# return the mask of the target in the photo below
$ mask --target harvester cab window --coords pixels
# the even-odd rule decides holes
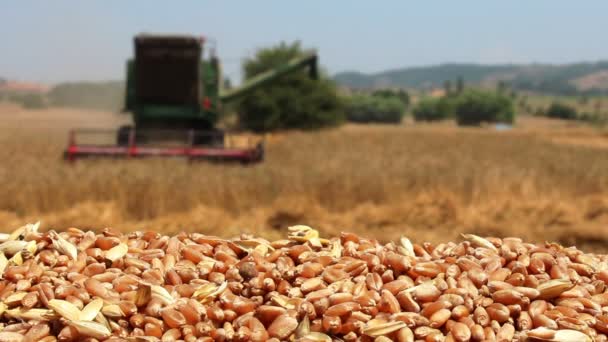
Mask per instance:
[[[150,103],[171,105],[172,104],[185,104],[198,105],[200,94],[200,83],[198,77],[200,70],[200,64],[202,49],[200,41],[191,38],[165,37],[141,37],[135,40],[135,71],[136,85],[138,90],[137,95],[140,101]]]

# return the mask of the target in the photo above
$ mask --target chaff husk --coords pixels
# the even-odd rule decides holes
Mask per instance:
[[[369,321],[366,326],[362,329],[362,333],[369,336],[373,337],[377,337],[389,334],[407,326],[404,322],[399,321],[391,322],[375,322]]]
[[[140,283],[136,293],[134,303],[137,307],[141,307],[147,304],[151,298],[152,294],[151,286],[148,284],[141,282],[143,283]]]
[[[8,317],[20,320],[33,320],[44,321],[56,318],[57,317],[54,311],[52,310],[36,308],[31,309],[19,308],[14,308],[16,309],[5,310],[4,315]]]
[[[83,321],[77,320],[67,322],[79,331],[79,335],[91,337],[98,339],[103,339],[111,336],[111,331],[107,327],[102,324],[96,322],[88,321]]]
[[[81,311],[73,304],[69,302],[64,300],[53,299],[49,301],[48,306],[51,309],[62,317],[66,319],[71,321],[80,320]]]
[[[40,221],[37,222],[33,224],[27,224],[14,230],[8,237],[7,240],[21,240],[24,238],[26,234],[31,233],[36,233],[38,230],[40,225]]]
[[[99,298],[96,298],[87,304],[82,310],[79,317],[80,317],[79,320],[88,321],[93,321],[97,315],[98,315],[104,304],[103,300]]]
[[[268,250],[273,251],[275,250],[272,246],[269,241],[259,238],[251,238],[253,239],[236,240],[232,240],[233,243],[241,248],[250,252],[260,246],[265,246]]]
[[[113,304],[112,304],[104,306],[101,310],[101,313],[107,317],[109,317],[115,319],[121,318],[125,316],[121,309],[119,305]]]
[[[330,240],[324,239],[319,237],[319,232],[316,230],[304,225],[297,225],[295,226],[288,227],[288,238],[294,241],[304,243],[309,242],[314,247],[321,247],[330,243]]]
[[[6,331],[2,331],[1,333],[0,331],[0,341],[5,342],[20,342],[24,341],[24,337],[22,334],[15,332]]]
[[[592,342],[592,338],[580,331],[567,329],[565,329],[556,331],[554,338],[554,341],[559,342],[579,341],[582,342]]]
[[[524,333],[525,341],[530,342],[538,342],[542,341],[547,342],[590,342],[594,340],[591,337],[584,333],[576,330],[566,329],[558,330],[554,330],[543,327],[539,327]]]
[[[103,325],[109,330],[111,331],[112,329],[108,320],[101,312],[96,316],[94,321]]]
[[[18,253],[25,248],[28,244],[28,242],[19,240],[8,240],[0,245],[0,252],[1,252],[7,256],[13,256]]]
[[[196,299],[200,302],[204,304],[211,302],[214,298],[223,292],[227,287],[227,282],[225,281],[219,286],[214,283],[209,283],[202,285],[193,293],[192,298]]]
[[[332,338],[330,336],[323,333],[317,332],[309,332],[309,333],[301,337],[296,339],[297,342],[332,342]]]
[[[295,332],[295,337],[298,338],[304,337],[306,335],[310,333],[310,322],[307,314],[304,317],[298,325]]]
[[[292,310],[296,308],[295,302],[297,299],[285,297],[285,296],[277,294],[274,295],[269,299],[275,304],[288,310]]]
[[[559,295],[575,286],[570,280],[564,279],[552,279],[539,285],[537,289],[539,290],[540,294],[537,299],[550,299],[558,297]]]
[[[49,232],[49,234],[53,242],[53,245],[57,251],[69,257],[73,260],[76,260],[78,251],[76,246],[71,243],[60,236],[60,235],[53,231]]]
[[[175,303],[175,299],[164,287],[156,285],[150,285],[151,291],[151,295],[152,297],[159,298],[165,305],[169,305]]]
[[[0,251],[0,278],[3,278],[3,275],[6,268],[8,264],[8,260],[2,251],[1,253]]]
[[[475,247],[480,247],[489,249],[495,252],[499,251],[498,250],[491,242],[486,239],[476,235],[472,234],[464,234],[464,233],[460,235],[464,238],[464,239],[468,241]]]
[[[27,294],[27,292],[21,291],[20,292],[16,292],[11,294],[4,300],[4,304],[8,305],[6,306],[11,306],[20,305],[22,300]]]
[[[22,265],[24,261],[24,257],[25,255],[32,256],[36,253],[37,249],[36,241],[29,241],[23,249],[15,254],[8,262],[10,264],[18,265]]]
[[[127,244],[123,242],[122,242],[117,245],[113,247],[105,252],[105,259],[111,261],[109,262],[113,262],[122,258],[127,254],[129,249]]]
[[[415,254],[413,245],[409,239],[404,236],[401,236],[400,241],[401,246],[398,246],[398,250],[401,254],[412,257],[415,257]]]

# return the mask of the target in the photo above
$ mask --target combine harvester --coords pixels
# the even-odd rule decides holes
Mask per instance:
[[[87,157],[116,157],[120,158],[151,157],[185,157],[189,159],[202,159],[251,163],[263,161],[264,155],[264,140],[250,136],[239,140],[239,136],[217,129],[216,125],[225,104],[236,99],[241,95],[263,86],[285,75],[308,67],[312,78],[317,79],[317,53],[310,52],[279,67],[262,73],[246,81],[242,86],[229,90],[224,90],[220,61],[212,48],[207,59],[203,58],[204,39],[192,36],[177,36],[140,34],[134,38],[135,58],[127,62],[126,105],[124,111],[132,112],[133,126],[123,126],[117,131],[90,129],[73,129],[70,133],[68,146],[64,154],[65,159],[71,161]],[[117,143],[86,143],[82,139],[110,135]]]

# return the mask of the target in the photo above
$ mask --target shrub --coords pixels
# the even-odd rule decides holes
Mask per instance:
[[[432,98],[427,98],[420,101],[413,110],[413,116],[416,121],[437,121],[447,119],[453,117],[453,98],[444,97],[440,99]]]
[[[497,92],[492,92],[477,90],[468,90],[455,99],[454,111],[458,125],[478,125],[484,122],[493,123],[499,122],[506,123],[513,123],[515,116],[514,108],[512,99],[508,96]]]
[[[395,97],[390,97],[363,95],[354,95],[347,101],[346,109],[347,119],[352,122],[363,123],[375,122],[384,123],[400,123],[403,117],[405,109],[405,106],[399,98]]]
[[[343,122],[345,117],[341,100],[338,96],[335,84],[326,78],[315,80],[310,78],[307,71],[303,71],[286,75],[265,86],[243,95],[236,105],[239,119],[240,126],[244,128],[259,132],[283,129],[313,129],[330,126],[334,126]],[[284,64],[293,58],[304,54],[298,42],[291,44],[282,43],[275,47],[262,49],[257,52],[254,58],[246,60],[243,66],[245,77],[250,78],[260,73]]]
[[[554,118],[558,119],[573,120],[577,119],[577,112],[575,108],[571,106],[561,103],[557,102],[553,102],[549,108],[546,113],[547,117]]]
[[[542,117],[546,116],[546,111],[545,109],[541,107],[537,107],[535,111],[534,112],[534,116]]]
[[[605,125],[608,121],[608,117],[600,115],[596,113],[587,112],[583,112],[578,116],[578,120],[597,125]]]
[[[589,112],[582,112],[578,118],[579,120],[592,123],[597,121],[598,117],[594,114]]]
[[[400,100],[406,108],[410,103],[410,98],[409,94],[405,91],[401,89],[400,89],[396,91],[389,89],[381,89],[373,92],[372,95],[374,96],[386,98],[396,98]]]

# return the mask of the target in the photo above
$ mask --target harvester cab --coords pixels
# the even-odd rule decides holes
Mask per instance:
[[[283,65],[259,74],[233,89],[224,91],[221,64],[213,49],[209,50],[208,57],[204,58],[205,38],[181,35],[160,35],[140,34],[134,38],[134,58],[127,61],[126,89],[124,110],[132,115],[132,125],[121,127],[115,134],[115,144],[79,144],[79,137],[102,132],[89,130],[74,130],[70,133],[69,146],[65,153],[66,159],[73,160],[83,157],[108,156],[119,157],[168,156],[183,156],[193,159],[198,158],[258,162],[263,160],[265,143],[258,138],[250,136],[245,139],[234,139],[235,133],[218,130],[217,125],[224,104],[236,99],[241,95],[272,82],[282,76],[308,67],[312,78],[317,78],[317,52],[310,52]]]

